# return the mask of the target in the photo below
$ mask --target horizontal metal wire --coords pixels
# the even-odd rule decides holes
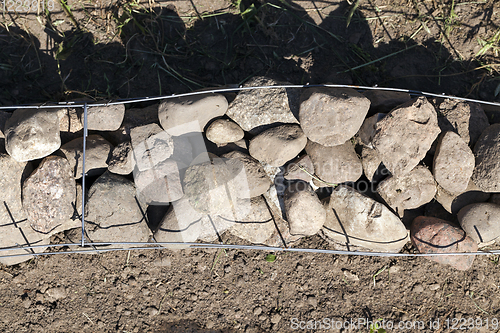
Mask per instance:
[[[0,248],[0,252],[24,249],[39,249],[75,246],[81,248],[75,250],[55,252],[46,252],[4,255],[0,255],[0,258],[31,256],[38,256],[60,254],[74,254],[91,253],[95,254],[107,252],[130,250],[151,250],[155,249],[166,250],[173,246],[180,247],[186,247],[194,249],[198,248],[211,249],[209,248],[222,249],[255,250],[277,252],[294,252],[317,253],[337,255],[374,256],[379,257],[424,257],[447,256],[493,255],[500,254],[500,250],[481,251],[462,253],[463,252],[440,253],[427,254],[419,253],[398,253],[376,252],[352,251],[321,249],[281,247],[277,247],[256,245],[246,245],[226,244],[182,242],[157,242],[153,243],[141,242],[86,242],[86,250],[82,248],[80,243],[69,243],[41,245],[26,246],[11,248]],[[98,246],[121,246],[132,246],[125,248],[95,248]]]
[[[469,102],[473,102],[478,103],[495,106],[500,106],[500,102],[492,102],[473,99],[442,94],[438,94],[414,90],[397,88],[375,87],[333,84],[295,85],[288,85],[263,86],[253,87],[241,87],[217,88],[213,89],[186,93],[158,96],[123,99],[119,99],[115,101],[111,101],[106,103],[90,101],[66,102],[61,102],[56,104],[26,105],[0,106],[0,109],[36,108],[43,109],[49,108],[78,107],[83,108],[86,103],[88,107],[105,106],[153,101],[176,98],[181,97],[201,95],[215,93],[235,92],[247,90],[264,89],[289,88],[304,88],[317,87],[340,88],[351,88],[359,90],[378,90],[385,91],[402,92],[417,96],[424,96],[445,98]]]

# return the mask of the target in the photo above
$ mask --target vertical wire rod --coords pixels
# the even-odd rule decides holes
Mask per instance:
[[[84,113],[84,117],[83,142],[83,146],[82,159],[83,157],[82,166],[82,205],[81,222],[82,220],[81,246],[84,247],[85,245],[85,189],[85,180],[86,176],[85,167],[86,142],[88,132],[87,123],[87,103],[85,103],[83,108]]]

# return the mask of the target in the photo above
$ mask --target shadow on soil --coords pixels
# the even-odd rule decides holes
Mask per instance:
[[[242,83],[252,76],[265,75],[296,84],[331,83],[394,87],[478,98],[493,95],[494,82],[484,82],[484,72],[470,70],[477,67],[477,63],[460,61],[440,43],[431,39],[420,45],[409,38],[405,41],[391,40],[387,43],[374,41],[367,20],[356,11],[347,27],[347,18],[350,6],[342,1],[319,26],[314,23],[307,11],[295,4],[282,1],[273,1],[263,4],[257,1],[243,1],[243,9],[247,9],[246,14],[236,15],[224,13],[198,20],[188,28],[176,12],[175,7],[156,8],[140,11],[119,11],[117,7],[108,8],[121,30],[119,34],[122,43],[95,44],[93,34],[82,30],[60,31],[49,21],[44,29],[54,48],[40,51],[40,43],[33,35],[17,26],[15,21],[8,31],[0,31],[0,72],[0,105],[66,100],[74,98],[122,98],[179,93],[211,86]],[[489,93],[479,96],[480,91]]]
[[[214,333],[230,333],[233,331],[225,330],[217,330],[201,329],[196,323],[188,321],[178,321],[180,322],[167,323],[163,323],[160,327],[156,332],[157,333]]]

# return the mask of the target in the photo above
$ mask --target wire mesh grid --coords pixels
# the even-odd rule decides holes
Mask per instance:
[[[79,108],[83,109],[83,143],[82,178],[81,223],[81,242],[54,244],[34,244],[29,242],[22,229],[18,224],[24,221],[16,221],[5,203],[6,208],[14,225],[25,241],[25,245],[18,244],[8,247],[0,248],[0,258],[10,258],[40,256],[60,254],[96,254],[114,251],[133,250],[151,250],[158,249],[163,250],[173,246],[179,246],[183,248],[228,249],[249,250],[299,252],[345,255],[389,257],[410,257],[491,255],[500,254],[500,250],[494,249],[488,250],[484,249],[473,252],[461,253],[457,252],[424,254],[418,253],[397,253],[383,252],[340,250],[292,247],[287,244],[281,234],[274,218],[275,226],[281,239],[282,246],[248,245],[216,243],[182,242],[157,242],[153,237],[153,242],[98,242],[86,241],[85,201],[86,183],[85,164],[86,146],[88,133],[87,112],[90,107],[158,101],[182,97],[223,93],[238,92],[246,90],[265,89],[326,87],[331,88],[352,88],[360,91],[375,90],[408,93],[412,96],[419,96],[444,98],[493,106],[500,107],[500,103],[484,101],[466,98],[405,89],[331,84],[311,85],[296,85],[291,84],[287,85],[260,86],[254,87],[233,86],[186,93],[161,96],[121,99],[104,103],[91,101],[65,102],[52,104],[0,106],[0,110],[13,110],[21,108],[56,109],[67,107]],[[25,250],[25,253],[8,254],[8,252],[14,250]],[[69,246],[70,250],[60,251],[53,251],[55,249]],[[43,252],[36,252],[37,248]]]

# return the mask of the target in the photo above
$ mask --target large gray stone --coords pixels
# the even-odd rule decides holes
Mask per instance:
[[[474,154],[476,158],[476,163],[472,178],[473,182],[484,192],[500,192],[500,124],[494,124],[485,129],[478,140],[474,148]]]
[[[450,193],[455,194],[459,194],[465,191],[473,172],[475,164],[475,159],[471,150],[458,134],[450,131],[441,135],[438,141],[433,163],[433,173],[436,180],[440,186]]]
[[[483,131],[489,126],[488,119],[480,104],[449,99],[445,99],[438,107],[438,110],[441,116],[438,119],[439,125],[442,131],[454,131],[471,147],[473,147]]]
[[[48,233],[58,226],[68,221],[74,215],[74,206],[76,198],[76,185],[70,165],[66,158],[57,156],[50,156],[43,159],[38,168],[23,182],[23,206],[27,212],[28,220],[34,230],[44,233]]]
[[[208,220],[208,216],[200,213],[193,209],[187,198],[183,198],[174,202],[173,202],[171,207],[165,215],[154,234],[154,237],[157,242],[185,242],[183,243],[195,242],[201,234],[203,227],[201,221]],[[173,248],[179,248],[179,245],[161,245],[163,246]]]
[[[205,132],[208,140],[209,140],[216,144],[221,145],[241,140],[244,136],[244,132],[239,125],[228,119],[217,119],[210,124],[207,128]]]
[[[180,199],[184,194],[181,182],[178,163],[171,159],[166,159],[157,163],[153,167],[140,171],[136,166],[133,173],[134,181],[137,191],[137,197],[143,202],[149,205],[165,205],[169,203]]]
[[[276,167],[281,166],[295,157],[303,150],[307,143],[307,139],[299,125],[293,124],[286,124],[265,130],[250,140],[249,151],[250,155],[260,161]]]
[[[252,89],[240,91],[234,100],[231,102],[227,111],[227,115],[240,126],[243,130],[255,135],[279,123],[298,123],[298,111],[299,89],[271,88],[263,89]],[[245,83],[243,87],[272,86],[281,84],[273,79],[263,77],[254,77]]]
[[[177,200],[183,196],[183,192],[180,177],[179,169],[187,166],[181,162],[178,162],[171,158],[175,150],[173,138],[156,124],[150,124],[130,129],[132,130],[130,134],[135,164],[133,174],[138,196],[140,200],[148,204],[164,205]]]
[[[349,141],[341,145],[331,147],[327,147],[311,141],[308,141],[305,150],[311,159],[314,166],[314,170],[317,177],[327,183],[336,184],[347,182],[353,182],[359,179],[363,172],[362,164],[355,151],[353,144]],[[328,186],[330,185],[324,184],[321,186]]]
[[[291,235],[288,222],[284,219],[285,213],[282,209],[283,205],[281,192],[285,189],[280,189],[281,185],[277,184],[273,184],[267,192],[263,196],[273,219],[274,229],[271,236],[262,244],[275,247],[286,247],[302,238],[300,235]]]
[[[476,203],[474,204],[468,205],[461,209],[458,214],[458,219],[461,227],[467,234],[479,244],[485,244],[493,242],[500,237],[500,206],[492,203]]]
[[[110,143],[99,135],[94,134],[87,136],[86,141],[85,166],[86,176],[94,176],[102,174],[107,169],[110,156],[113,148]],[[82,177],[83,165],[83,138],[77,138],[65,144],[60,149],[66,157],[72,169],[75,179],[79,179]]]
[[[59,128],[59,119],[56,111],[50,111],[42,109],[16,109],[10,118],[6,121],[5,126],[6,150],[16,161],[21,162],[38,159],[48,156],[59,148],[61,143]]]
[[[188,167],[184,175],[183,184],[184,192],[192,207],[199,212],[205,214],[213,214],[217,215],[231,210],[237,195],[238,190],[235,183],[231,181],[234,177],[233,173],[223,160],[214,155],[208,154],[209,161],[204,158],[198,163],[199,156],[194,160],[192,165]]]
[[[168,158],[173,154],[174,148],[173,139],[168,133],[164,131],[156,124],[151,124],[133,128],[132,128],[130,132],[132,148],[136,166],[140,172],[152,168],[157,164]]]
[[[222,116],[226,113],[228,106],[228,102],[224,96],[220,94],[201,94],[203,95],[190,96],[168,99],[159,104],[158,111],[158,118],[163,129],[172,136],[179,136],[187,133],[196,132],[202,132],[209,121],[214,118]]]
[[[385,166],[393,175],[397,176],[409,173],[420,161],[425,155],[440,132],[437,120],[437,115],[435,110],[431,103],[429,103],[425,97],[420,97],[402,105],[392,111],[385,117],[376,124],[376,132],[373,137],[372,142],[373,146],[378,151]]]
[[[338,186],[331,195],[328,206],[326,221],[322,230],[326,236],[338,242],[350,245],[350,244],[378,251],[391,252],[399,252],[408,241],[408,233],[404,225],[399,218],[383,205],[347,186]]]
[[[88,199],[85,209],[86,230],[91,241],[96,242],[148,242],[151,233],[146,220],[146,212],[147,206],[136,199],[136,191],[134,183],[122,176],[113,174],[109,172],[106,172],[93,183],[88,192]],[[127,248],[131,245],[120,245]]]
[[[33,230],[28,222],[26,213],[22,205],[21,188],[22,181],[31,170],[30,164],[25,162],[17,162],[10,156],[6,154],[0,153],[0,187],[3,191],[0,191],[0,248],[13,248],[10,250],[0,252],[3,255],[23,255],[18,257],[12,257],[0,258],[0,263],[7,265],[12,265],[34,258],[29,254],[43,252],[47,247],[39,247],[32,250],[24,249],[21,247],[31,245],[45,245],[49,244],[49,239],[44,237],[44,235]]]
[[[84,127],[79,118],[77,109],[73,108],[62,108],[57,111],[59,119],[59,127],[61,133],[65,132],[70,133],[76,133],[84,129]]]
[[[377,188],[377,191],[387,204],[397,213],[402,217],[404,213],[404,210],[417,208],[433,200],[436,190],[436,184],[433,176],[429,170],[423,166],[418,166],[405,175],[399,176],[390,176],[379,184]]]
[[[275,229],[275,226],[271,215],[263,197],[261,196],[257,196],[240,203],[235,211],[231,212],[231,214],[225,214],[217,217],[217,219],[232,223],[232,227],[228,230],[232,234],[249,242],[257,244],[264,244],[272,235]]]
[[[238,190],[238,196],[242,198],[249,198],[259,196],[266,192],[272,184],[270,179],[259,162],[252,157],[239,151],[235,151],[222,155],[222,158],[227,159],[225,162],[230,169],[230,171],[233,176],[231,181]],[[244,191],[247,187],[249,191]]]
[[[87,109],[87,127],[89,130],[106,131],[115,131],[119,129],[123,121],[125,113],[125,104],[116,104],[118,105],[100,106],[89,106]],[[80,121],[83,125],[84,119],[83,108],[79,108],[78,111]]]
[[[321,87],[305,89],[301,96],[301,101],[299,115],[300,124],[305,134],[309,140],[325,146],[335,146],[343,144],[357,133],[361,126],[370,106],[370,101],[360,93],[353,89],[349,88],[332,88]]]
[[[68,142],[82,136],[83,134],[83,125],[78,118],[78,114],[77,109],[73,108],[62,108],[57,111],[59,119],[59,125],[61,141],[63,145]]]
[[[8,250],[2,250],[0,253],[4,256],[13,256],[9,257],[0,258],[0,263],[8,266],[13,265],[32,259],[34,254],[43,252],[48,248],[44,245],[50,244],[50,238],[32,229],[29,222],[25,218],[21,220],[17,220],[14,224],[12,220],[7,224],[0,225],[0,248],[12,248]],[[27,246],[37,246],[32,249],[22,248]]]
[[[326,212],[317,195],[308,183],[299,181],[291,183],[284,192],[284,203],[286,215],[290,228],[290,233],[293,235],[310,236],[316,234],[324,225],[326,218]]]
[[[130,141],[126,141],[121,143],[115,147],[112,151],[111,156],[109,160],[108,166],[108,170],[113,173],[123,175],[127,175],[133,172],[135,164],[135,159],[134,161],[132,146]]]

